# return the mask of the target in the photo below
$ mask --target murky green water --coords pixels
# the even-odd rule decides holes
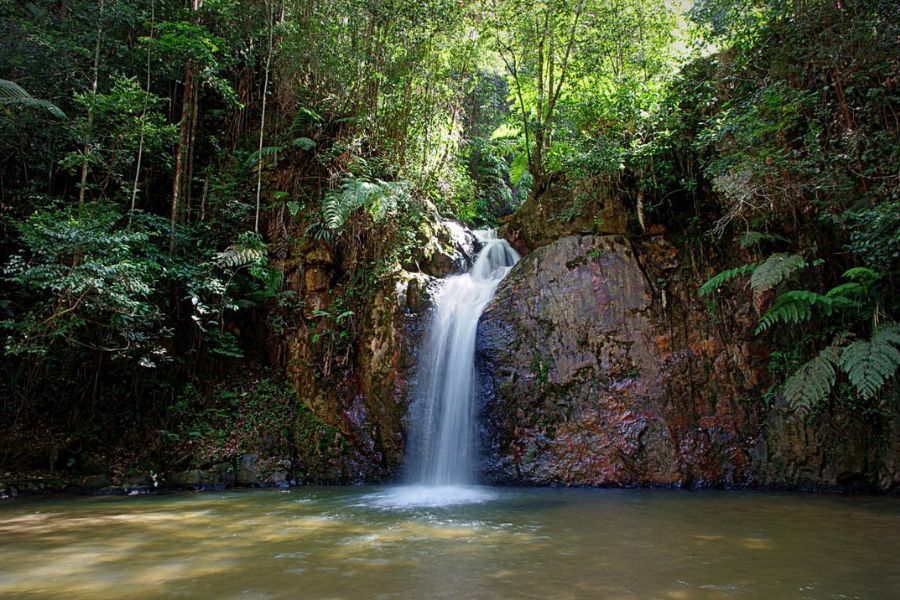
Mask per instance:
[[[526,489],[495,489],[487,502],[444,508],[379,509],[382,496],[374,488],[299,488],[291,490],[194,494],[131,498],[22,499],[0,503],[0,598],[47,598],[530,598],[687,599],[900,598],[900,499],[745,493]]]

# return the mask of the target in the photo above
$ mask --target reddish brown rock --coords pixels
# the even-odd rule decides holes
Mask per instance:
[[[748,302],[737,303],[726,312],[711,314],[696,296],[696,283],[680,269],[677,251],[659,235],[643,241],[638,250],[623,236],[568,236],[536,250],[521,261],[500,285],[480,324],[477,355],[483,400],[480,407],[485,475],[493,481],[575,485],[630,486],[638,485],[739,487],[760,486],[821,489],[856,485],[890,490],[900,482],[896,458],[900,453],[896,426],[882,436],[863,421],[805,421],[797,414],[782,408],[766,410],[762,395],[768,386],[766,373],[767,349],[751,334],[756,317]]]

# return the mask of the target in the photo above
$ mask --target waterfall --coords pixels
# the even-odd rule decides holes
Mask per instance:
[[[475,425],[474,418],[475,392],[475,338],[479,317],[492,298],[499,283],[519,258],[515,250],[492,230],[474,231],[482,246],[469,272],[448,277],[437,294],[434,311],[419,364],[419,381],[415,400],[418,410],[411,416],[411,442],[407,460],[409,477],[414,483],[430,486],[464,485],[470,483],[473,475]]]

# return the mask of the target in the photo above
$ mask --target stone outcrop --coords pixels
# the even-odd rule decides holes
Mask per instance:
[[[580,179],[571,186],[558,175],[532,193],[515,212],[504,219],[499,231],[500,236],[506,239],[522,255],[562,237],[573,235],[600,234],[623,234],[627,232],[629,211],[625,210],[621,196],[608,190],[599,180],[589,177]]]
[[[713,315],[697,300],[691,278],[684,276],[676,249],[658,235],[635,245],[623,236],[567,236],[539,248],[523,259],[504,280],[480,321],[477,360],[482,390],[481,416],[485,477],[491,481],[544,484],[619,486],[652,485],[680,487],[783,487],[817,489],[856,487],[892,489],[900,482],[898,427],[879,433],[863,422],[807,421],[782,407],[765,408],[767,349],[751,333],[757,315],[741,313],[750,302],[736,302],[728,314]]]
[[[284,355],[288,380],[304,404],[316,417],[339,431],[341,442],[327,465],[306,465],[312,481],[339,483],[383,480],[395,474],[404,457],[404,426],[416,357],[434,290],[439,278],[467,269],[476,251],[477,242],[473,234],[456,222],[439,220],[435,211],[420,224],[415,248],[402,264],[379,282],[365,304],[365,313],[354,316],[355,337],[351,345],[342,344],[334,323],[325,323],[309,312],[277,343]],[[325,301],[316,305],[318,311],[337,312],[328,304],[339,291],[330,287],[314,293]],[[319,253],[315,263],[306,264],[306,269],[327,267],[329,254]],[[312,291],[306,284],[306,297]],[[332,283],[340,278],[330,277]]]

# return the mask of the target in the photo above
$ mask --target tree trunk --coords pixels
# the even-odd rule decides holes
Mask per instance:
[[[262,95],[261,116],[259,132],[259,138],[257,170],[258,170],[257,179],[256,200],[254,226],[254,232],[259,233],[259,222],[261,203],[261,195],[263,168],[263,161],[262,150],[263,148],[268,88],[273,46],[273,32],[272,11],[269,2],[266,3],[268,26],[268,46]]]
[[[197,77],[197,65],[190,59],[186,64],[183,85],[183,93],[178,147],[176,152],[175,169],[170,220],[171,222],[169,248],[169,253],[174,255],[176,227],[179,221],[179,213],[182,196],[188,182],[186,182],[186,172],[188,165],[188,159],[191,153],[193,122],[197,112],[196,107],[199,84]],[[195,13],[200,9],[201,0],[191,0],[191,11]],[[198,19],[194,18],[195,24]]]
[[[155,17],[155,0],[151,1],[151,16],[149,37],[151,42],[148,42],[146,69],[145,96],[143,102],[141,117],[141,130],[136,165],[135,176],[131,196],[129,216],[129,226],[130,226],[133,213],[136,207],[136,198],[138,191],[142,160],[145,134],[145,123],[150,92],[151,78],[151,58],[152,41],[154,33]]]
[[[99,6],[96,39],[93,66],[93,78],[91,92],[91,104],[88,109],[88,115],[87,128],[83,148],[83,159],[81,173],[79,195],[79,209],[83,206],[85,197],[87,177],[89,164],[89,142],[92,135],[94,111],[93,106],[97,94],[99,74],[99,64],[102,35],[102,22],[105,4],[105,0],[99,0]]]

